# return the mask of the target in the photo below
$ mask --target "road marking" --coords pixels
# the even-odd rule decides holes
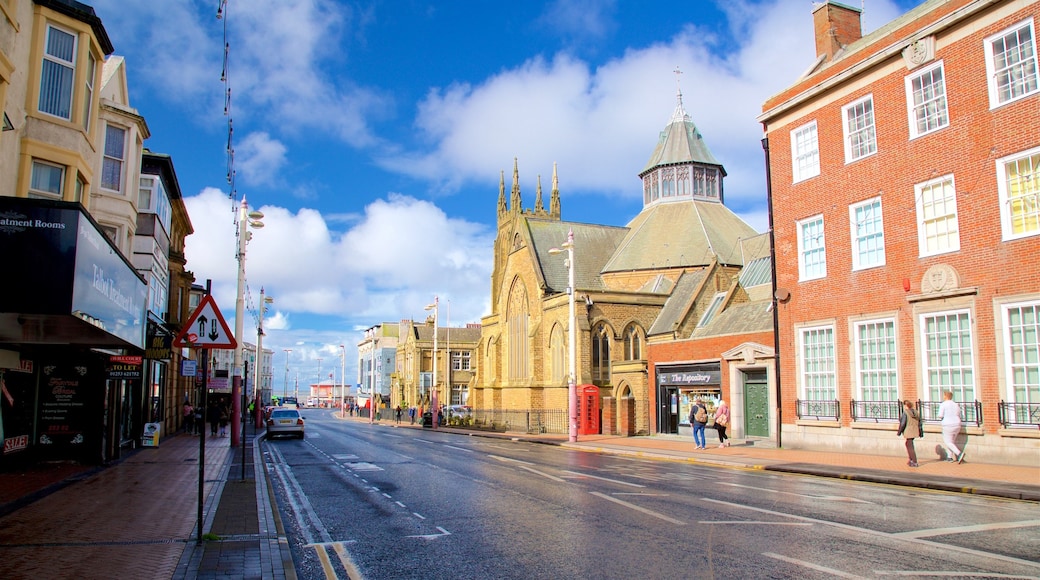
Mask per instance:
[[[637,496],[650,497],[669,497],[671,494],[658,493],[632,492],[616,492],[612,495],[620,495]]]
[[[610,501],[629,508],[678,525],[684,525],[687,523],[684,522],[645,508],[610,496],[599,492],[589,492],[593,495]]]
[[[415,538],[427,540],[438,539],[452,534],[443,528],[439,526],[435,528],[441,532],[440,534],[412,535],[406,536],[404,537],[408,538]]]
[[[554,481],[562,483],[567,483],[566,480],[524,465],[521,465],[520,468],[542,476]]]
[[[345,548],[342,542],[338,542],[332,546],[339,557],[347,572],[348,577],[352,580],[361,580],[362,576],[357,569]]]
[[[420,519],[425,520],[426,518],[420,514],[415,512],[413,512],[412,515]]]
[[[457,450],[462,451],[469,453],[473,453],[474,451],[470,449],[463,448],[450,445],[444,445],[444,447]]]
[[[896,534],[831,521],[823,520],[792,514],[723,501],[705,497],[703,501],[731,507],[737,509],[743,509],[820,524],[826,525],[858,533],[865,533],[885,538],[912,542],[947,551],[955,551],[980,558],[994,559],[1019,565],[1025,565],[1036,568],[1040,568],[1040,562],[1031,561],[982,551],[978,550],[911,537],[901,537]]]
[[[331,458],[342,461],[351,461],[359,459],[359,456],[352,454],[334,454]]]
[[[846,573],[842,571],[813,564],[804,561],[786,557],[773,553],[763,553],[764,556],[780,560],[785,562],[814,570],[838,577],[845,578],[864,579],[865,577],[857,575]]]
[[[395,503],[401,507],[406,509],[407,506],[403,503],[400,501],[395,501]]]
[[[349,464],[348,462],[347,467],[353,471],[357,472],[384,471],[384,469],[376,465],[366,462],[354,462]]]
[[[748,521],[726,520],[702,520],[697,523],[706,524],[717,524],[738,525],[742,524],[763,525],[803,526],[812,526],[812,523],[802,522],[784,522],[762,521]]]
[[[510,462],[518,463],[526,465],[534,465],[534,463],[524,461],[490,454],[488,456],[499,461]]]
[[[570,471],[565,470],[564,473],[573,474],[571,475],[582,477],[586,477],[628,486],[642,488],[646,487],[646,486],[639,484],[612,479],[594,475]]]
[[[917,578],[924,577],[951,577],[956,578],[975,577],[976,575],[969,572],[929,571],[874,571],[875,575],[886,576],[908,576]],[[978,575],[985,578],[991,578],[1017,580],[1036,580],[1037,576],[1028,576],[1011,574],[991,573],[985,573]]]
[[[1005,529],[1040,526],[1040,520],[1028,520],[1024,521],[996,523],[956,527],[919,530],[891,534],[896,537],[909,538],[920,538],[933,536],[996,530],[1001,529]]]
[[[868,501],[846,496],[824,496],[796,493],[744,485],[728,482],[720,482],[721,485],[725,485],[735,487],[754,490],[760,492],[765,492],[779,494],[791,495],[808,499],[819,500],[838,501],[860,503],[873,503]]]

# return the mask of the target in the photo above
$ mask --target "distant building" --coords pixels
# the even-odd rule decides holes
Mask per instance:
[[[833,2],[817,3],[813,12],[818,57],[806,73],[762,105],[771,189],[771,219],[775,235],[783,446],[902,454],[895,441],[900,399],[912,399],[924,414],[928,450],[941,439],[936,413],[944,391],[951,391],[962,410],[967,457],[1036,465],[1040,450],[1040,165],[1040,101],[1036,40],[1040,1],[930,0],[868,35],[861,36],[859,10]]]
[[[436,361],[437,369],[435,383],[434,378],[434,318],[432,314],[426,321],[419,323],[409,320],[403,320],[397,325],[400,334],[397,338],[395,370],[390,378],[391,384],[389,404],[392,409],[399,405],[403,408],[413,407],[427,409],[432,405],[434,389],[437,391],[438,405],[467,404],[470,397],[470,390],[475,374],[475,363],[481,327],[472,324],[461,327],[437,327]]]

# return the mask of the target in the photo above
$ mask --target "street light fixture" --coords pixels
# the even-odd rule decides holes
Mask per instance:
[[[433,423],[432,428],[437,428],[439,417],[437,385],[437,362],[438,346],[437,342],[438,328],[439,298],[436,295],[433,304],[427,305],[424,310],[433,310],[434,314],[433,337],[433,354],[432,358],[433,366],[433,371],[431,393],[431,415]]]
[[[258,430],[262,425],[261,419],[262,415],[260,410],[261,406],[260,397],[262,393],[261,388],[261,377],[264,366],[262,363],[263,355],[263,320],[267,305],[274,302],[273,298],[265,295],[264,288],[261,286],[260,299],[259,320],[257,329],[256,362],[254,372],[254,392],[253,396],[254,408],[254,424]]]
[[[549,254],[561,254],[565,248],[567,255],[565,263],[568,269],[569,318],[568,327],[569,365],[568,388],[568,400],[569,426],[568,437],[570,442],[577,442],[577,424],[578,420],[576,382],[576,341],[574,272],[575,268],[574,259],[574,239],[573,230],[569,230],[567,241],[558,248],[549,249]]]
[[[261,220],[264,216],[261,212],[257,211],[248,212],[247,200],[243,197],[239,210],[238,221],[238,274],[236,300],[235,337],[237,345],[234,351],[234,375],[232,383],[232,398],[231,447],[238,446],[241,429],[242,414],[243,348],[244,316],[244,297],[245,275],[246,245],[252,236],[246,227],[262,228],[264,224]]]

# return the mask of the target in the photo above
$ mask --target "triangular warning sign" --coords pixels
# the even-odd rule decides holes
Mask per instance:
[[[173,345],[178,348],[189,347],[223,349],[233,349],[237,347],[237,342],[216,305],[212,295],[204,295],[199,305],[191,315],[181,331],[174,340]]]

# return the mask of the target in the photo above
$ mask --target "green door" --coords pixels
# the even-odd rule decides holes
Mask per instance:
[[[745,430],[746,436],[755,437],[769,437],[768,404],[768,383],[766,371],[745,371],[744,376],[744,406]]]

